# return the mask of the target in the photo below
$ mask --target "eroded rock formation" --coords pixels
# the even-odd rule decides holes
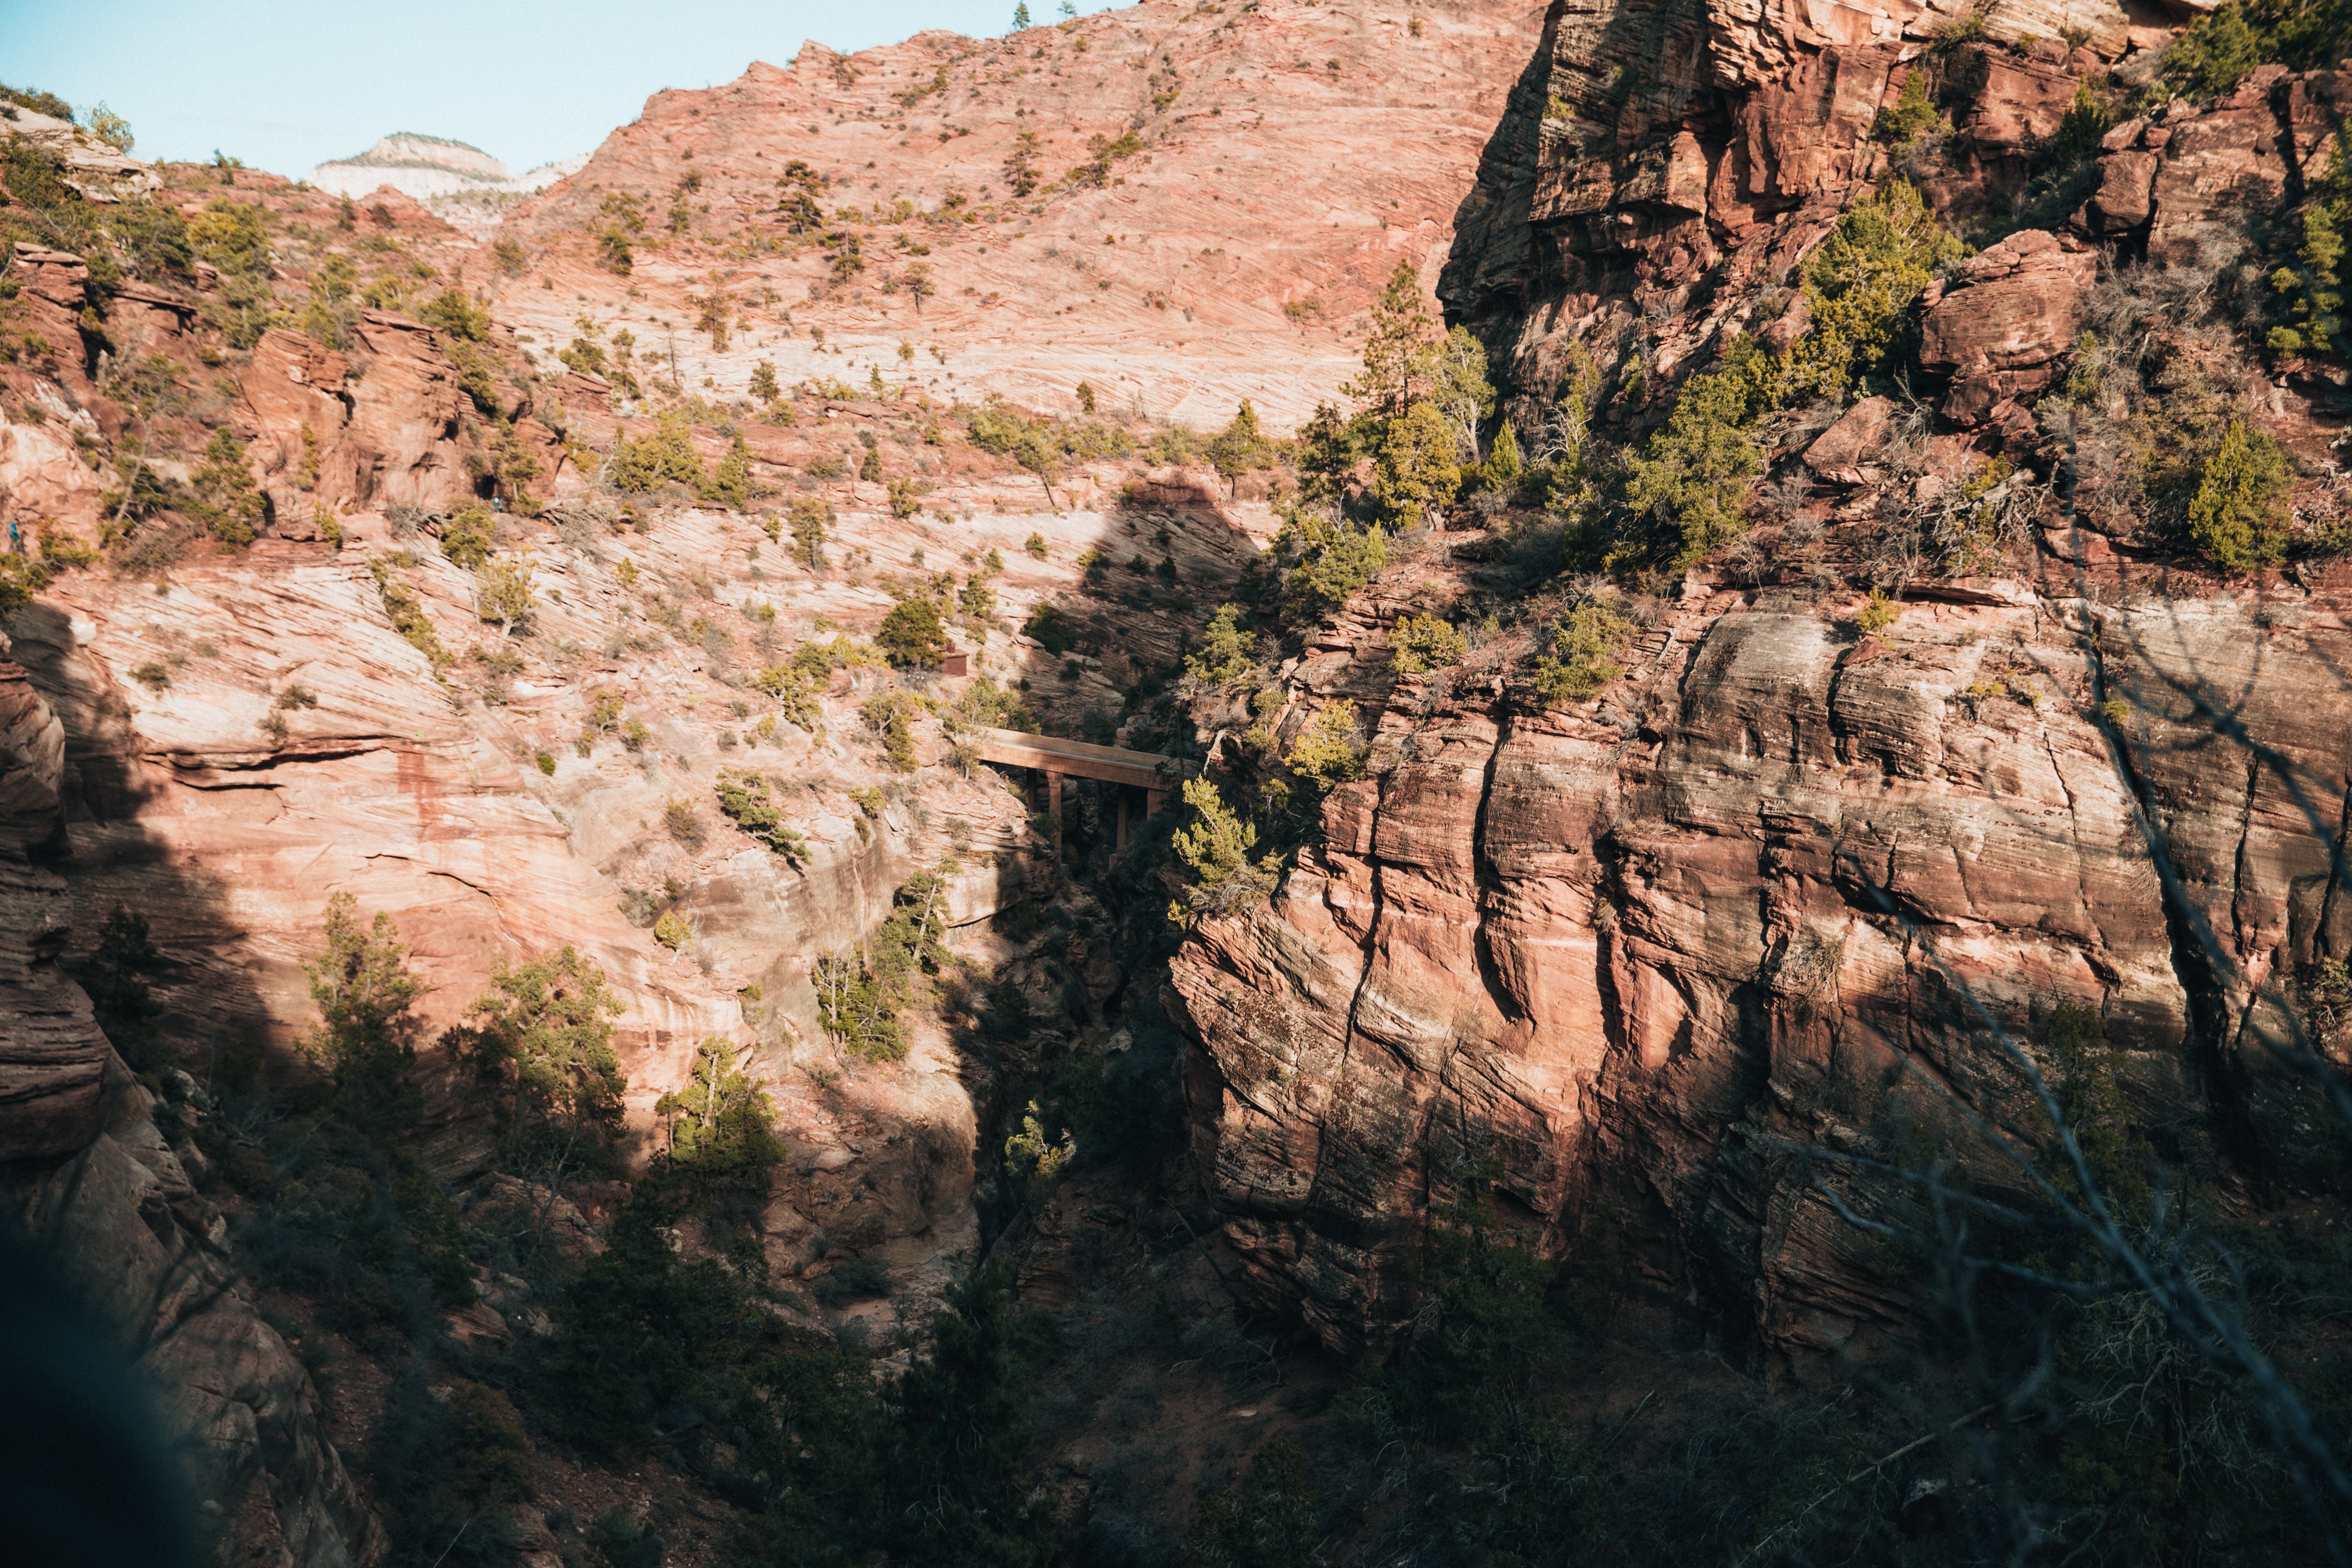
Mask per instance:
[[[2095,1010],[2128,1059],[2133,1095],[2180,1159],[2228,1180],[2280,1180],[2310,1145],[2313,1107],[2262,1040],[2289,1037],[2285,982],[2352,938],[2327,851],[2352,781],[2330,731],[2344,703],[2345,594],[2336,578],[2155,599],[2108,544],[2052,527],[2039,565],[2014,555],[2005,575],[1918,584],[1895,628],[1867,637],[1829,569],[1692,573],[1646,626],[1600,699],[1550,712],[1497,657],[1431,680],[1387,673],[1381,626],[1462,571],[1433,552],[1325,628],[1287,678],[1295,700],[1344,695],[1379,710],[1370,779],[1333,792],[1322,830],[1267,910],[1203,923],[1174,963],[1173,986],[1198,1041],[1190,1076],[1196,1153],[1260,1298],[1342,1347],[1392,1344],[1410,1321],[1416,1238],[1483,1161],[1499,1162],[1509,1218],[1567,1255],[1593,1215],[1611,1216],[1660,1297],[1776,1356],[1862,1346],[1914,1326],[1915,1288],[1824,1192],[1867,1214],[1899,1214],[1911,1189],[1837,1159],[1900,1163],[1931,1147],[1991,1184],[2014,1179],[1969,1119],[2031,1139],[2034,1117],[1997,1031],[2027,1041],[2062,1004]],[[1489,344],[1519,427],[1539,429],[1580,363],[1624,393],[1628,440],[1665,416],[1673,383],[1748,329],[1780,353],[1806,328],[1784,285],[1851,201],[1895,172],[1872,126],[1928,54],[1939,14],[1813,8],[1801,20],[1696,5],[1556,7],[1465,208],[1440,295]],[[1926,294],[1917,384],[1965,436],[1934,436],[1947,477],[1889,476],[1901,406],[1881,396],[1825,413],[1785,455],[1840,490],[1798,513],[1811,532],[1931,497],[1992,450],[2061,474],[2066,452],[2034,418],[2102,269],[2126,260],[2200,260],[2277,220],[2315,174],[2347,76],[2263,69],[2221,100],[2109,134],[2084,206],[2057,231],[2012,231]],[[1976,211],[2011,199],[2084,76],[2113,67],[2129,45],[2118,13],[2081,45],[1946,43],[1933,59],[1956,135],[1923,179],[1934,204]],[[2342,412],[2269,385],[2252,392],[2285,442],[2317,460]]]

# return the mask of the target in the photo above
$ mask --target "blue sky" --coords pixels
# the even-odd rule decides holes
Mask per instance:
[[[207,160],[217,147],[254,166],[298,177],[320,162],[360,153],[380,136],[403,130],[470,142],[518,170],[593,149],[610,129],[635,119],[652,92],[727,82],[757,58],[782,65],[807,37],[845,51],[898,40],[929,27],[982,36],[1008,31],[1015,0],[867,0],[847,7],[793,0],[573,0],[562,5],[541,0],[406,0],[389,5],[331,0],[0,0],[0,81],[51,90],[82,109],[101,100],[131,121],[140,157]],[[1034,19],[1045,23],[1058,0],[1034,0]],[[1105,9],[1100,0],[1079,0],[1081,12]]]

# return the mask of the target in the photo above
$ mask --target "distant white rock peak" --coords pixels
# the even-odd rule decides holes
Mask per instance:
[[[525,195],[553,184],[586,164],[588,154],[541,165],[517,176],[500,161],[468,143],[407,132],[385,136],[362,154],[319,164],[309,176],[309,184],[331,193],[357,199],[383,185],[398,190],[457,226],[472,228],[494,226],[508,207]]]

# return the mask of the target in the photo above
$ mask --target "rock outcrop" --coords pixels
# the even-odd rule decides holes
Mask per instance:
[[[1664,1285],[1778,1352],[1833,1349],[1904,1322],[1910,1284],[1834,1213],[1807,1149],[1895,1162],[1920,1131],[1992,1181],[2002,1177],[1959,1108],[2028,1134],[2032,1113],[1990,1027],[2027,1039],[2060,1004],[2093,1008],[2127,1055],[2133,1090],[2205,1161],[2275,1158],[2313,1135],[2291,1074],[2257,1047],[2282,977],[2352,941],[2313,812],[2332,828],[2352,782],[2327,734],[2340,720],[2345,595],[2123,609],[2010,586],[1979,603],[1917,606],[1882,642],[1858,640],[1808,595],[1701,595],[1651,631],[1594,721],[1539,713],[1479,691],[1415,721],[1392,701],[1381,734],[1394,765],[1332,798],[1325,837],[1265,912],[1206,924],[1178,957],[1173,983],[1202,1046],[1192,1080],[1199,1152],[1229,1232],[1267,1300],[1289,1303],[1339,1346],[1393,1336],[1411,1311],[1410,1241],[1475,1156],[1499,1157],[1506,1188],[1555,1247],[1568,1246],[1592,1189],[1624,1214]],[[2214,760],[2191,744],[2200,716],[2153,702],[2163,689],[2234,694],[2251,749]],[[2149,723],[2116,752],[2087,709],[2094,661],[2109,689],[2145,694]],[[2142,813],[2165,837],[2181,887],[2168,899],[2139,826]],[[1847,1201],[1884,1211],[1900,1189],[1832,1172]],[[2221,942],[2218,965],[2188,934],[2201,921]]]
[[[155,1098],[131,1075],[94,1022],[89,999],[58,965],[71,928],[68,882],[38,861],[61,854],[67,768],[64,727],[15,664],[0,664],[0,1208],[12,1229],[46,1256],[113,1335],[156,1399],[164,1436],[184,1465],[225,1561],[269,1561],[301,1568],[352,1568],[381,1558],[383,1532],[324,1431],[317,1393],[303,1364],[256,1308],[223,1244],[226,1222],[194,1188],[183,1162],[193,1146],[172,1147],[159,1129]]]
[[[2010,236],[1962,264],[1950,281],[1931,288],[1921,326],[1920,366],[1953,382],[1941,410],[1953,424],[1966,427],[1981,422],[1997,404],[2043,391],[2055,374],[2055,362],[2074,344],[2079,327],[2083,297],[2096,276],[2098,258],[2082,241],[2028,229]]]
[[[1416,1238],[1472,1173],[1499,1166],[1506,1219],[1565,1255],[1591,1215],[1612,1215],[1658,1294],[1767,1355],[1798,1359],[1915,1331],[1915,1286],[1835,1206],[1898,1215],[1912,1190],[1881,1172],[1931,1146],[1995,1187],[2013,1178],[1971,1119],[2031,1141],[2034,1120],[2012,1052],[2063,1005],[2091,1008],[2124,1053],[2135,1102],[2194,1167],[2288,1181],[2318,1127],[2306,1083],[2263,1045],[2294,1037],[2294,979],[2352,942],[2328,852],[2352,779],[2326,736],[2344,707],[2345,591],[2310,584],[2163,604],[2138,598],[2103,539],[2091,579],[2011,556],[2012,577],[1919,582],[1895,628],[1863,637],[1827,569],[1692,574],[1636,639],[1600,698],[1550,712],[1493,657],[1425,681],[1381,670],[1375,629],[1403,604],[1360,603],[1287,674],[1296,700],[1347,696],[1380,711],[1369,782],[1341,786],[1272,907],[1202,924],[1174,962],[1172,986],[1197,1042],[1189,1081],[1197,1157],[1257,1296],[1343,1349],[1392,1344],[1412,1321]],[[1933,11],[1749,13],[1695,3],[1555,8],[1463,209],[1440,297],[1486,342],[1520,429],[1539,428],[1580,364],[1618,389],[1619,439],[1637,440],[1672,407],[1671,384],[1748,330],[1778,353],[1806,328],[1781,289],[1845,206],[1893,172],[1872,130],[1940,21]],[[2063,232],[2012,232],[1927,292],[1917,363],[1955,434],[1933,437],[1939,462],[2053,461],[2031,408],[2077,338],[2102,264],[2135,257],[2204,264],[2300,199],[2344,79],[2265,68],[2222,100],[2110,134],[2088,205]],[[2012,198],[2084,79],[2131,47],[2118,15],[2082,46],[1963,44],[1940,50],[1938,87],[1955,130],[1923,188],[1955,215]],[[1784,492],[1790,539],[1929,504],[1950,482],[1932,473],[1882,495],[1900,445],[1891,401],[1873,397],[1771,436],[1841,500]],[[1414,568],[1438,600],[1445,567]]]

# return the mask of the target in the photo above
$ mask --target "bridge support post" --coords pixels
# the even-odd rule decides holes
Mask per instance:
[[[1063,807],[1063,773],[1047,770],[1045,774],[1047,804],[1046,809],[1055,825],[1051,850],[1057,858],[1061,852],[1062,841],[1061,821]]]

